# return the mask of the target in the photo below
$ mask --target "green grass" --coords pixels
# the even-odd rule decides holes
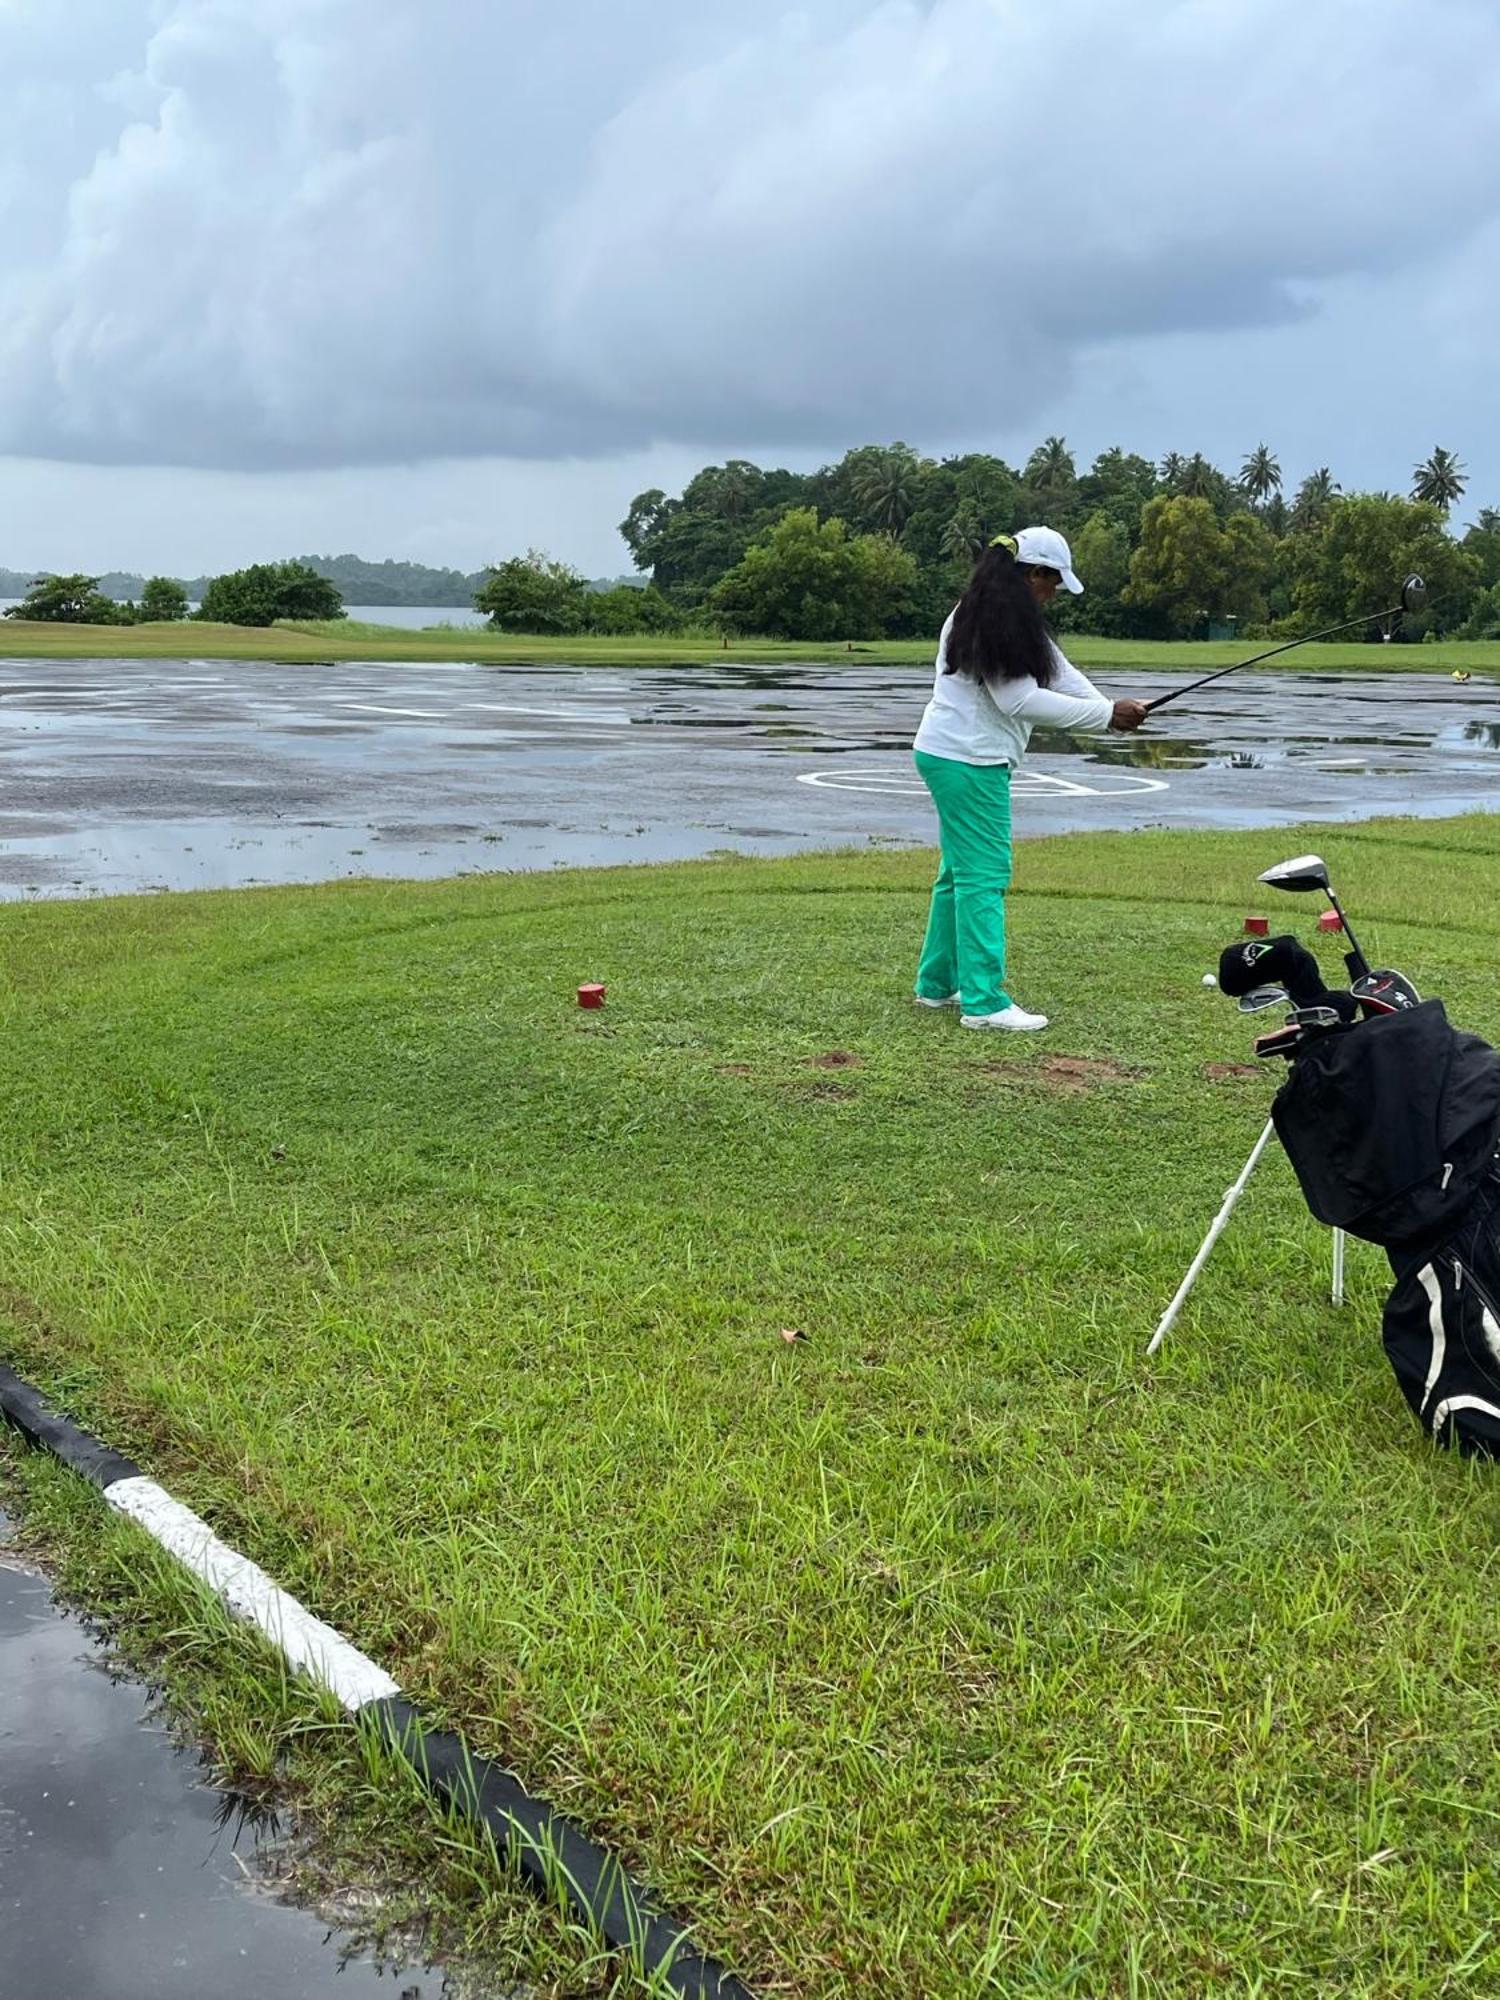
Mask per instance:
[[[612,667],[732,662],[737,664],[834,663],[931,665],[935,640],[804,643],[748,638],[724,642],[702,637],[519,639],[441,625],[438,611],[433,626],[420,631],[349,620],[279,625],[265,630],[195,622],[117,627],[69,625],[8,620],[0,624],[0,658],[186,657],[319,662],[347,660],[478,661],[519,664],[577,663]],[[1274,664],[1301,671],[1450,671],[1457,667],[1485,675],[1500,671],[1500,641],[1448,642],[1427,646],[1325,644],[1303,648]],[[1063,635],[1064,650],[1081,666],[1207,671],[1260,651],[1263,642],[1152,642]]]
[[[9,1353],[443,1713],[621,1850],[763,1994],[846,1995],[1487,1995],[1500,1982],[1499,1503],[1493,1475],[1432,1454],[1402,1404],[1378,1346],[1383,1260],[1353,1245],[1351,1309],[1326,1305],[1327,1243],[1272,1156],[1155,1366],[1142,1347],[1263,1120],[1271,1080],[1206,1073],[1246,1057],[1246,1024],[1198,980],[1256,900],[1255,872],[1305,844],[1325,853],[1368,948],[1446,996],[1457,1020],[1499,1037],[1496,819],[1237,835],[1143,833],[1026,843],[1012,909],[1017,993],[1057,1022],[1038,1042],[991,1042],[905,998],[925,900],[926,858],[900,853],[5,908],[6,978],[0,1269]],[[583,978],[610,982],[602,1016],[571,1004]]]

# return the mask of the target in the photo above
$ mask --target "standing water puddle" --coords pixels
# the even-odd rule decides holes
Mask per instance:
[[[100,1651],[77,1622],[57,1609],[45,1580],[9,1563],[5,1553],[5,1517],[0,1513],[0,1995],[6,2000],[274,2000],[440,1999],[451,1991],[440,1973],[380,1966],[310,1912],[276,1900],[268,1875],[273,1852],[234,1799],[205,1784],[197,1757],[169,1736],[140,1685],[113,1677]]]
[[[932,678],[927,666],[646,667],[607,675],[581,668],[358,662],[325,667],[194,661],[0,662],[0,897],[54,896],[658,861],[726,851],[766,855],[865,844],[931,844],[935,822],[909,750]],[[1492,806],[1500,789],[1500,690],[1488,676],[1460,686],[1436,674],[1277,674],[1235,676],[1167,710],[1137,738],[1037,736],[1016,784],[1019,835],[1151,825],[1233,827],[1392,813],[1436,816]],[[1151,696],[1187,677],[1098,667],[1096,680],[1108,693]]]

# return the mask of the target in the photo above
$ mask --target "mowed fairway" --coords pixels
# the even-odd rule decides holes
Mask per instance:
[[[1150,1368],[1143,1344],[1263,1121],[1274,1078],[1238,1075],[1253,1029],[1199,980],[1265,893],[1257,870],[1308,845],[1323,851],[1367,949],[1446,997],[1457,1022],[1500,1038],[1497,819],[1231,835],[1137,833],[1024,844],[1012,910],[1017,996],[1056,1020],[1040,1039],[973,1036],[906,999],[931,864],[908,853],[5,908],[0,1346],[441,1711],[628,1856],[758,1992],[818,2000],[904,1995],[1480,1995],[1500,1990],[1500,1502],[1495,1475],[1433,1454],[1400,1401],[1378,1343],[1384,1260],[1353,1244],[1349,1309],[1327,1305],[1328,1244],[1271,1154],[1181,1323]],[[1270,915],[1310,939],[1312,906],[1285,900]],[[582,979],[609,982],[603,1015],[572,1004]]]

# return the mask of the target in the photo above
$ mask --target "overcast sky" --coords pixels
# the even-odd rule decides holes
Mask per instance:
[[[1323,462],[1348,486],[1406,488],[1412,464],[1441,442],[1468,464],[1471,509],[1500,502],[1500,4],[1493,0],[810,0],[198,0],[0,0],[0,565],[201,571],[289,553],[352,551],[473,565],[536,543],[598,575],[628,567],[615,527],[633,493],[729,455],[810,467],[862,442],[903,438],[932,453],[987,447],[1018,460],[1047,432],[1065,432],[1083,464],[1104,446],[1205,452],[1231,469],[1264,438],[1292,481]]]

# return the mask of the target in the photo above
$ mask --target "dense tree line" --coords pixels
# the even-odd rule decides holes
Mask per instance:
[[[3,615],[31,621],[114,625],[178,620],[187,616],[189,608],[186,590],[176,580],[163,577],[148,578],[141,584],[139,600],[118,601],[100,589],[101,578],[86,575],[51,573],[28,581],[22,601]]]
[[[414,562],[388,559],[376,563],[349,553],[335,556],[303,556],[300,563],[336,586],[344,602],[364,606],[428,606],[434,608],[469,608],[486,572],[465,573],[452,568],[437,568]]]
[[[196,619],[252,627],[266,627],[281,619],[309,621],[343,618],[343,604],[338,588],[299,561],[255,565],[207,581],[198,611],[190,613],[187,589],[178,580],[156,576],[143,582],[139,600],[118,601],[102,592],[97,576],[51,574],[31,580],[22,601],[4,616],[31,621],[116,625]]]
[[[1413,469],[1410,494],[1344,493],[1327,467],[1312,470],[1288,497],[1274,452],[1259,444],[1232,477],[1199,454],[1169,453],[1158,463],[1114,447],[1080,473],[1064,438],[1048,437],[1019,469],[981,452],[932,461],[904,444],[860,447],[813,473],[763,469],[743,459],[702,469],[675,499],[656,489],[635,497],[620,530],[641,577],[600,584],[534,550],[473,575],[342,555],[256,565],[215,578],[11,577],[26,595],[11,617],[110,624],[179,619],[201,598],[198,617],[242,625],[342,617],[345,590],[367,603],[474,604],[500,631],[551,636],[721,631],[816,641],[932,634],[962,590],[973,561],[995,535],[1040,520],[1068,535],[1087,594],[1058,600],[1054,614],[1062,627],[1130,638],[1198,637],[1224,630],[1292,635],[1390,603],[1408,571],[1427,577],[1430,611],[1404,622],[1400,636],[1500,637],[1500,509],[1484,506],[1460,536],[1449,521],[1466,488],[1463,465],[1443,447]]]
[[[1500,510],[1485,507],[1460,539],[1448,519],[1465,490],[1463,467],[1442,447],[1413,471],[1410,495],[1343,493],[1328,467],[1315,469],[1287,496],[1275,453],[1261,443],[1231,476],[1199,454],[1168,453],[1159,464],[1113,447],[1080,473],[1064,438],[1050,437],[1018,469],[986,453],[927,460],[905,444],[859,447],[832,466],[805,475],[734,460],[699,472],[675,499],[656,489],[634,499],[620,529],[665,618],[791,638],[901,636],[935,631],[962,588],[973,561],[994,535],[1039,520],[1068,535],[1087,594],[1057,603],[1061,624],[1097,633],[1150,638],[1197,637],[1233,624],[1248,634],[1305,630],[1391,602],[1406,572],[1424,573],[1434,602],[1429,616],[1408,621],[1403,634],[1500,635]]]
[[[344,602],[365,606],[429,606],[435,608],[469,608],[486,574],[389,559],[373,561],[350,553],[332,556],[306,555],[291,559],[337,586]],[[139,600],[149,580],[134,572],[105,572],[95,581],[99,593],[120,603]],[[0,569],[0,597],[22,597],[30,588],[40,572]],[[214,579],[209,575],[176,578],[192,604],[200,601]]]
[[[495,571],[465,572],[388,559],[377,562],[351,555],[301,557],[282,564],[259,565],[221,577],[177,579],[111,571],[95,577],[0,569],[0,596],[26,600],[13,616],[64,622],[126,623],[187,617],[190,606],[212,599],[225,622],[263,624],[267,576],[299,578],[276,617],[323,618],[342,615],[342,605],[471,608]],[[657,630],[650,608],[640,615],[619,590],[641,591],[639,578],[576,580],[590,597],[609,597],[610,603],[559,629]],[[333,585],[335,595],[317,594],[318,609],[308,609],[303,586],[309,575]],[[227,616],[230,609],[254,609],[254,618]],[[231,579],[260,579],[247,587]],[[575,574],[553,566],[559,576]]]
[[[536,550],[490,567],[474,597],[474,607],[487,615],[494,629],[508,633],[557,637],[587,634],[632,636],[684,630],[688,622],[682,611],[653,586],[620,581],[610,585],[591,584],[582,574]]]
[[[115,602],[138,601],[150,580],[138,573],[115,571],[103,573],[92,581],[100,594]],[[59,574],[35,569],[20,571],[0,566],[0,598],[21,598],[45,575]],[[191,601],[197,601],[208,579],[165,579],[180,585]]]

